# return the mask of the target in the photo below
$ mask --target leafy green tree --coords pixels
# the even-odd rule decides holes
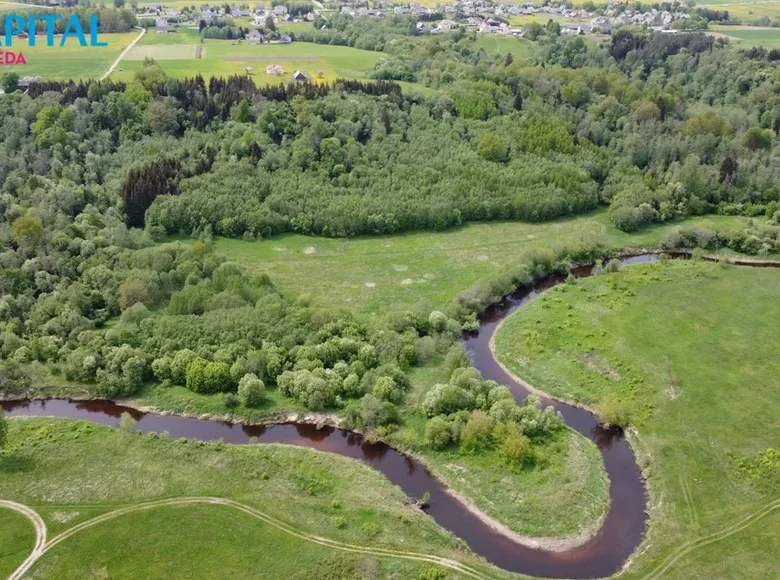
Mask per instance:
[[[253,373],[246,373],[240,380],[238,384],[238,396],[240,403],[247,407],[256,407],[261,405],[265,399],[265,384]]]
[[[18,90],[18,85],[20,78],[18,74],[14,72],[8,72],[0,77],[0,86],[6,94],[10,94]]]
[[[428,420],[425,428],[424,443],[433,449],[438,450],[446,448],[452,441],[452,435],[450,425],[445,419],[440,416],[436,416]]]
[[[498,135],[494,133],[487,133],[479,140],[477,147],[477,153],[484,159],[495,162],[501,162],[506,161],[508,153],[508,147]]]
[[[753,151],[761,149],[770,150],[772,143],[772,132],[768,129],[763,130],[757,127],[751,127],[745,134],[743,140],[744,146]]]
[[[41,218],[37,215],[29,213],[27,215],[16,218],[12,223],[11,232],[14,241],[21,246],[26,247],[36,247],[42,238],[43,232],[43,224]]]
[[[129,278],[122,282],[119,287],[117,300],[120,307],[125,310],[137,304],[151,305],[150,297],[145,283],[138,278]]]

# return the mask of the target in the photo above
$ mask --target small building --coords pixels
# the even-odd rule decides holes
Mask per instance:
[[[296,70],[293,75],[293,80],[300,82],[306,82],[310,79],[309,78],[306,74],[300,71]]]
[[[285,71],[283,67],[279,65],[270,65],[266,67],[266,74],[277,75],[283,75]]]
[[[160,18],[156,20],[155,26],[156,32],[160,34],[169,33],[175,33],[176,29],[169,24],[165,18]]]
[[[288,35],[284,35],[279,39],[279,43],[284,44],[288,44],[292,43],[292,38]]]
[[[266,38],[263,34],[256,30],[253,30],[246,34],[245,39],[248,43],[253,44],[257,44],[265,42]]]

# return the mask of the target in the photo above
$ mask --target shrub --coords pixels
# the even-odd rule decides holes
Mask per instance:
[[[608,428],[615,426],[624,428],[629,425],[631,417],[630,409],[628,405],[614,394],[610,394],[598,405],[598,414],[604,426]]]
[[[245,407],[255,407],[261,405],[265,399],[265,384],[253,373],[246,373],[240,380],[238,386],[238,399]]]
[[[441,450],[448,446],[452,441],[451,429],[449,424],[443,417],[437,416],[430,419],[426,425],[424,439],[425,444],[436,450]]]
[[[499,454],[508,461],[519,463],[525,462],[533,457],[533,448],[530,439],[524,435],[516,428],[509,428],[499,443]]]
[[[480,410],[475,410],[470,416],[461,432],[461,448],[468,451],[474,451],[484,447],[490,442],[490,437],[493,430],[493,421],[489,414]]]
[[[235,393],[226,393],[223,402],[226,408],[232,409],[238,406],[240,402],[238,398]]]
[[[348,425],[354,428],[365,429],[371,429],[392,424],[398,422],[399,418],[397,409],[395,405],[389,402],[380,400],[376,397],[370,394],[366,394],[363,398],[358,401],[354,401],[348,405],[345,411],[345,415]]]

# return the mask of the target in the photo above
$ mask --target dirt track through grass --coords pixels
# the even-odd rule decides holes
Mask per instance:
[[[0,500],[0,506],[15,510],[29,518],[35,524],[37,536],[36,545],[30,556],[9,576],[9,580],[20,580],[40,558],[58,544],[83,530],[111,519],[134,512],[168,506],[206,503],[232,507],[300,539],[334,549],[349,552],[376,556],[397,558],[434,564],[447,568],[471,578],[481,579],[486,577],[468,566],[454,560],[433,555],[414,552],[379,548],[372,548],[339,542],[300,531],[254,508],[228,499],[212,497],[190,497],[160,500],[128,506],[106,513],[79,524],[63,532],[44,545],[46,534],[45,524],[40,516],[29,507],[13,502]]]

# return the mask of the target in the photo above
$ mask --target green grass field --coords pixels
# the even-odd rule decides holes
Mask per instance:
[[[58,80],[98,78],[105,72],[124,49],[138,36],[138,31],[120,34],[100,34],[99,41],[108,43],[108,47],[81,47],[75,39],[69,40],[63,48],[58,46],[59,39],[55,39],[55,46],[47,47],[39,41],[38,46],[30,47],[23,41],[14,42],[13,50],[24,53],[27,64],[4,67],[15,72],[22,76],[40,76],[47,80]]]
[[[749,30],[726,26],[711,26],[710,29],[714,32],[727,35],[733,44],[741,48],[746,48],[751,46],[762,47],[768,49],[780,47],[780,29],[763,29]]]
[[[16,512],[0,507],[0,577],[6,577],[21,564],[33,548],[35,539],[34,529],[29,520]]]
[[[780,462],[766,455],[768,448],[777,448],[780,425],[780,361],[776,355],[780,313],[775,306],[780,298],[780,270],[754,269],[697,262],[670,262],[638,266],[559,287],[513,314],[498,332],[496,343],[499,359],[518,375],[554,395],[598,407],[601,402],[618,397],[629,410],[637,429],[640,460],[649,475],[651,494],[651,527],[645,550],[636,560],[629,577],[641,577],[661,566],[664,578],[777,578],[778,564],[767,556],[780,541],[779,515],[772,511],[743,527],[734,525],[763,508],[780,508]],[[684,550],[686,543],[703,538],[699,549]]]
[[[312,80],[324,82],[342,78],[365,78],[368,71],[372,70],[377,61],[386,56],[382,53],[359,50],[355,48],[295,42],[289,45],[277,44],[253,45],[235,41],[205,40],[201,45],[195,36],[162,35],[150,32],[142,44],[133,48],[120,64],[121,71],[116,71],[111,77],[120,80],[132,80],[135,71],[142,69],[144,57],[153,57],[171,77],[182,77],[200,74],[206,77],[246,74],[246,67],[251,67],[253,80],[259,84],[272,84],[289,81],[296,69],[306,73]],[[281,65],[285,71],[283,75],[270,75],[265,73],[268,65]],[[195,58],[195,51],[197,46],[202,46],[201,58]]]
[[[233,239],[218,239],[215,248],[251,271],[268,274],[283,292],[295,295],[311,294],[317,304],[346,307],[368,313],[384,312],[389,308],[408,308],[424,300],[436,308],[443,307],[459,292],[464,290],[480,279],[517,262],[527,251],[553,247],[582,239],[599,241],[616,248],[636,246],[656,247],[667,231],[680,224],[669,224],[645,229],[637,234],[626,234],[613,227],[606,212],[600,211],[584,216],[545,223],[499,222],[473,224],[444,232],[422,232],[399,235],[345,239],[317,238],[290,234],[256,242]],[[723,216],[711,216],[685,221],[722,228],[745,225],[748,219]]]
[[[775,18],[780,16],[780,1],[772,0],[758,0],[746,2],[734,2],[730,0],[707,0],[695,3],[697,7],[710,8],[716,10],[727,10],[731,18],[738,19],[743,22],[751,22],[763,17],[770,18]]]
[[[259,570],[268,578],[416,577],[436,566],[323,547],[311,541],[311,532],[334,542],[416,551],[453,558],[484,572],[488,569],[418,509],[410,505],[403,493],[379,474],[358,462],[310,450],[277,445],[247,446],[190,443],[136,434],[77,421],[61,419],[10,419],[10,436],[0,460],[0,497],[28,505],[41,514],[47,526],[49,540],[97,516],[128,506],[128,513],[91,525],[62,540],[31,569],[31,577],[81,578],[90,577],[165,578],[257,577]],[[19,533],[24,522],[0,512],[0,539],[5,540],[11,530],[14,541],[0,543],[0,571],[12,569],[19,563],[19,552],[32,547],[32,534]],[[201,504],[167,505],[136,511],[141,502],[199,496],[229,498],[253,510],[250,514],[230,505]],[[298,536],[282,531],[253,514],[259,513],[296,531]]]

